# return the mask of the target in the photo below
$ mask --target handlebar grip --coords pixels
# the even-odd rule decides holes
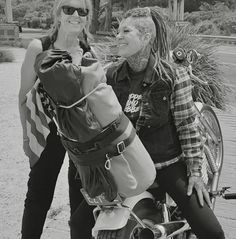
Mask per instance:
[[[228,193],[224,195],[224,198],[227,199],[236,199],[236,193]]]

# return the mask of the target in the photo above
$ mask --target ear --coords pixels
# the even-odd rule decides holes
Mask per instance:
[[[147,34],[143,35],[143,39],[147,45],[151,40],[151,34],[149,33],[145,33]]]

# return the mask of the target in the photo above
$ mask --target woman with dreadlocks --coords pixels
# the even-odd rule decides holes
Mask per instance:
[[[137,8],[128,11],[121,22],[119,28],[117,37],[118,45],[118,53],[124,60],[111,67],[107,72],[107,83],[112,86],[125,113],[132,122],[135,127],[142,142],[146,148],[155,164],[157,171],[157,182],[161,189],[169,194],[177,204],[190,225],[193,231],[199,239],[224,239],[224,233],[211,208],[211,204],[208,193],[201,178],[202,151],[203,147],[201,138],[194,120],[196,115],[191,93],[191,80],[186,70],[182,67],[175,67],[168,63],[169,52],[166,26],[160,14],[153,8]]]

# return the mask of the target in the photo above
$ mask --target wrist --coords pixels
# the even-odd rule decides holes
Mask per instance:
[[[202,173],[201,170],[197,170],[195,171],[190,171],[188,176],[191,177],[202,177]]]

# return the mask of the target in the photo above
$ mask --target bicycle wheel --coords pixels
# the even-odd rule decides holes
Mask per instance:
[[[207,105],[203,105],[203,106],[200,110],[201,115],[202,115],[207,122],[210,127],[212,131],[215,135],[217,139],[217,142],[214,141],[207,130],[207,128],[203,125],[202,129],[205,131],[200,133],[202,134],[204,141],[204,148],[205,162],[202,164],[206,164],[207,175],[208,179],[207,181],[207,185],[212,189],[212,182],[215,173],[218,173],[218,178],[220,174],[222,169],[223,161],[223,140],[221,128],[217,117],[215,113],[211,107]],[[215,188],[212,190],[216,190],[216,188]]]

